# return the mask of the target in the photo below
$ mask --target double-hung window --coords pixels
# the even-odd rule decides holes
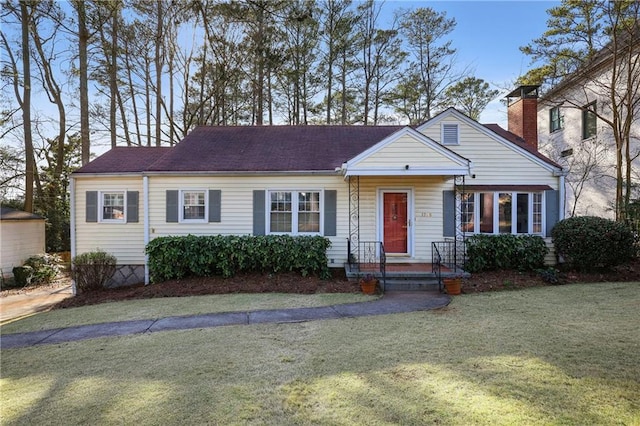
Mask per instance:
[[[596,110],[596,102],[592,102],[584,107],[582,111],[582,135],[583,139],[587,139],[596,136],[597,130],[597,117],[594,111]]]
[[[269,191],[269,233],[276,233],[301,234],[317,234],[321,232],[320,226],[321,222],[321,191]]]
[[[539,192],[526,193],[522,192],[504,192],[480,192],[463,194],[460,204],[461,212],[461,226],[463,231],[467,233],[477,233],[494,234],[498,233],[519,234],[541,234],[543,230],[542,220],[543,216],[543,194]]]
[[[203,190],[182,190],[180,200],[180,221],[186,221],[201,222],[206,221],[207,215],[207,191]]]
[[[552,133],[556,131],[561,130],[564,126],[564,117],[561,116],[560,107],[554,107],[550,109],[550,132]]]
[[[125,191],[106,191],[100,193],[100,222],[112,222],[116,223],[120,222],[124,223],[126,220],[125,214],[126,210],[125,199]]]

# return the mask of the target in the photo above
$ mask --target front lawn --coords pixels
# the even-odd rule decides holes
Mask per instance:
[[[238,326],[139,335],[2,351],[0,389],[3,425],[24,424],[275,424],[279,425],[416,424],[640,424],[640,329],[638,325],[640,282],[568,285],[507,292],[492,292],[455,297],[450,306],[437,311],[289,324]]]

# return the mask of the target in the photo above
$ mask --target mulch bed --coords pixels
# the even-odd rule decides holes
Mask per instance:
[[[236,293],[260,293],[271,292],[305,294],[322,293],[356,293],[361,291],[358,282],[349,282],[342,271],[336,271],[331,279],[323,280],[314,276],[303,277],[295,273],[266,274],[256,273],[243,273],[231,278],[213,277],[194,277],[157,283],[148,286],[140,285],[86,292],[65,300],[54,307],[55,309],[82,306],[114,301],[138,299]],[[604,272],[578,273],[570,271],[559,271],[557,275],[558,282],[551,283],[542,278],[539,274],[514,271],[496,271],[477,273],[463,280],[462,293],[472,293],[515,289],[572,283],[614,281],[640,281],[640,260],[636,260],[630,264],[617,267],[610,271]],[[16,290],[2,291],[3,295]]]

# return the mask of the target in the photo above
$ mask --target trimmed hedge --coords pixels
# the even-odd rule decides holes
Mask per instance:
[[[76,256],[72,261],[73,267],[73,274],[77,289],[81,292],[97,290],[103,288],[116,271],[116,267],[117,261],[116,257],[101,250],[84,253]]]
[[[525,271],[535,270],[543,267],[545,258],[549,250],[542,237],[533,235],[513,235],[509,234],[491,235],[479,235],[472,236],[466,240],[466,249],[467,261],[464,268],[470,272],[510,269]]]
[[[280,235],[258,236],[199,236],[189,235],[174,237],[161,237],[153,239],[146,247],[146,252],[149,256],[149,267],[152,281],[157,282],[189,276],[208,276],[219,275],[230,277],[241,271],[278,272],[298,271],[303,275],[316,274],[326,279],[330,276],[326,252],[331,244],[327,238],[316,236],[294,236]]]
[[[551,232],[556,252],[563,258],[568,265],[581,271],[590,271],[596,269],[607,268],[628,262],[636,255],[635,238],[634,234],[628,226],[605,218],[590,216],[584,216],[565,219],[557,223]]]

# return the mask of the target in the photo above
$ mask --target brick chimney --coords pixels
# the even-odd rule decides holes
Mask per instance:
[[[525,142],[536,150],[538,150],[537,117],[538,89],[539,85],[522,85],[507,95],[508,111],[508,130],[513,133],[522,138]]]

